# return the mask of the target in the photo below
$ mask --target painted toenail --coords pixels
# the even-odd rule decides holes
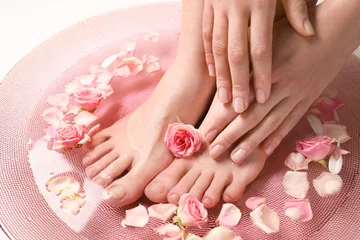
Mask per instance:
[[[205,197],[202,202],[204,202],[202,203],[206,206],[211,206],[212,205],[212,201],[209,197]]]
[[[173,202],[178,202],[179,200],[179,195],[176,193],[172,193],[169,197],[170,201]]]
[[[103,178],[96,178],[96,180],[95,178],[93,182],[98,185],[102,187],[105,185],[105,182]]]
[[[210,150],[210,154],[213,158],[217,158],[218,157],[223,153],[224,149],[225,148],[221,145],[217,145]]]
[[[114,186],[116,187],[113,187],[109,190],[107,191],[108,195],[109,195],[113,198],[118,199],[116,200],[121,200],[125,197],[127,193],[125,189],[124,188],[119,186]]]
[[[86,168],[85,172],[88,177],[91,178],[92,178],[95,172],[95,168],[93,167],[89,167],[87,168]]]
[[[218,134],[218,131],[216,130],[212,130],[205,136],[205,140],[208,142],[210,142],[214,140]]]
[[[156,184],[152,184],[150,188],[152,191],[158,194],[160,194],[164,192],[165,188],[163,184],[159,184],[155,183]]]
[[[235,151],[231,154],[231,158],[235,163],[239,163],[244,160],[247,154],[247,151],[243,149],[239,149]]]

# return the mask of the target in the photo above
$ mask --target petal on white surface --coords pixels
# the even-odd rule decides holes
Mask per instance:
[[[120,54],[116,54],[112,55],[106,58],[101,64],[101,68],[105,69],[107,68],[118,59],[119,55]]]
[[[161,220],[164,222],[165,222],[175,215],[175,214],[177,207],[175,204],[163,204],[159,203],[161,204],[156,204],[151,206],[148,208],[149,216],[150,217],[156,218]]]
[[[53,107],[46,109],[41,115],[46,122],[50,124],[55,123],[57,123],[61,121],[65,116],[62,111],[61,111],[56,107]]]
[[[85,111],[81,111],[76,117],[75,115],[74,122],[78,125],[82,125],[86,127],[87,129],[91,129],[94,125],[95,126],[98,119],[99,118],[95,115],[89,112],[84,110]]]
[[[80,184],[72,178],[67,176],[60,176],[62,177],[57,177],[49,179],[47,183],[47,190],[61,196],[66,197],[75,196],[76,192],[77,194],[80,188]]]
[[[323,172],[320,176],[313,180],[313,184],[315,189],[320,196],[325,197],[334,195],[339,194],[341,190],[343,185],[343,182],[339,175],[338,175],[334,173]]]
[[[86,203],[86,200],[82,197],[78,195],[75,196],[70,198],[66,198],[61,200],[61,208],[68,211],[69,212],[74,215],[78,214],[80,212],[80,208]]]
[[[305,158],[301,153],[290,153],[286,159],[284,164],[292,170],[294,171],[303,170],[307,170],[308,168],[308,163]]]
[[[221,211],[216,222],[218,225],[223,226],[230,228],[237,226],[241,218],[242,214],[239,208],[237,208],[234,204],[228,203],[224,204],[223,205]]]
[[[308,199],[303,199],[305,200],[289,200],[285,202],[284,207],[285,215],[292,219],[292,220],[305,222],[311,220],[313,216],[312,210]]]
[[[252,210],[254,210],[260,206],[261,205],[265,203],[266,203],[266,199],[263,197],[251,197],[247,199],[245,203],[246,207]]]
[[[253,224],[262,230],[266,233],[275,233],[279,231],[280,224],[280,220],[278,215],[275,211],[268,207],[267,206],[266,204],[261,204],[258,208],[254,210],[250,213],[250,217]]]
[[[351,139],[347,131],[347,127],[342,125],[336,124],[325,124],[323,125],[324,129],[324,135],[329,137],[330,138],[335,138],[336,140],[337,141],[341,141],[339,142],[343,143]]]
[[[334,155],[332,154],[329,159],[328,168],[329,166],[329,171],[332,173],[338,174],[341,170],[343,162],[343,159],[341,154],[340,153],[338,159],[335,159]]]
[[[139,205],[139,206],[129,210],[126,210],[126,216],[124,220],[123,220],[121,224],[125,226],[142,227],[143,227],[149,222],[149,218],[148,213],[145,207],[141,205]]]
[[[320,119],[316,116],[312,114],[309,114],[307,117],[307,119],[310,125],[317,136],[323,136],[324,134],[323,124],[322,123]]]
[[[289,195],[295,198],[297,198],[302,199],[306,197],[309,187],[309,183],[307,179],[307,173],[305,172],[300,172],[288,171],[285,175],[283,182],[284,191]]]

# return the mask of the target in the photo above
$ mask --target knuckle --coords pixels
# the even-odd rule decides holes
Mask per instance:
[[[266,59],[270,59],[270,52],[266,45],[257,45],[251,49],[251,53],[253,60],[257,61]]]
[[[288,117],[288,121],[290,126],[295,126],[297,124],[301,117],[301,115],[297,113],[291,113]]]
[[[232,87],[234,92],[248,92],[249,90],[249,85],[245,83],[243,84],[234,84],[233,82]]]
[[[266,1],[269,1],[267,0],[253,0],[253,6],[260,9],[265,7],[266,3]]]
[[[231,50],[230,48],[228,55],[229,53],[229,61],[235,64],[241,64],[246,58],[246,51],[244,49],[240,48],[232,48]]]
[[[292,1],[288,1],[288,4],[293,4],[293,5],[295,9],[296,10],[301,11],[305,11],[307,7],[307,5],[305,1],[303,0],[294,0]]]
[[[222,56],[226,54],[226,44],[224,44],[224,42],[220,40],[215,40],[212,47],[214,55],[218,56]]]
[[[224,87],[229,88],[230,83],[231,85],[230,81],[225,78],[221,75],[221,70],[217,70],[217,85],[219,87]]]
[[[271,77],[267,75],[263,74],[259,75],[261,76],[256,76],[254,80],[256,83],[257,84],[263,86],[272,84],[271,83]]]
[[[268,124],[270,128],[274,128],[280,125],[281,121],[282,120],[278,117],[276,116],[269,116],[267,120],[268,122]]]
[[[255,149],[259,144],[257,141],[253,140],[247,140],[245,143],[247,147],[248,145],[248,149],[251,150]]]
[[[284,138],[285,136],[278,131],[276,132],[274,132],[269,138],[267,142],[271,143],[269,142],[271,142],[275,143],[280,144],[280,143]]]
[[[228,146],[232,145],[236,140],[236,137],[231,135],[232,134],[225,134],[222,138],[222,142],[227,144],[224,145]]]
[[[206,42],[211,42],[213,38],[213,34],[212,31],[206,30],[204,30],[203,33],[203,37]]]
[[[255,123],[256,124],[261,120],[260,117],[260,115],[255,111],[251,111],[249,112],[248,112],[247,116],[247,120],[253,124]]]

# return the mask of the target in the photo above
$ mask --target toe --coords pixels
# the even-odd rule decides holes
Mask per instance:
[[[220,173],[217,172],[214,178],[209,187],[206,191],[202,200],[202,202],[206,208],[210,208],[215,207],[220,200],[222,194],[225,188],[232,180],[232,178],[227,175]]]
[[[100,159],[111,151],[114,147],[113,143],[109,141],[107,141],[99,145],[86,154],[82,160],[83,165],[85,166],[89,166]]]
[[[239,177],[233,179],[232,183],[225,189],[223,196],[223,200],[226,202],[235,202],[240,199],[241,196],[243,195],[246,185],[245,179],[239,176]]]
[[[200,201],[203,197],[204,192],[206,191],[212,181],[214,176],[214,172],[210,170],[204,170],[201,174],[199,178],[197,179],[195,183],[192,187],[189,193]]]
[[[112,151],[110,152],[88,167],[86,168],[85,172],[88,178],[91,179],[92,179],[119,157],[119,155],[117,151]]]
[[[190,166],[186,160],[180,159],[175,159],[172,164],[163,171],[147,186],[145,190],[145,194],[150,201],[157,202],[167,202],[167,196],[169,192],[180,180],[184,176],[188,170]]]
[[[90,143],[90,147],[94,147],[98,146],[98,145],[103,143],[108,140],[111,137],[112,129],[111,127],[103,130],[93,136],[91,141]]]
[[[201,170],[197,168],[192,168],[180,181],[173,189],[171,189],[167,197],[169,202],[174,204],[178,204],[178,202],[183,194],[188,193],[192,186],[194,185],[198,178],[201,174]]]

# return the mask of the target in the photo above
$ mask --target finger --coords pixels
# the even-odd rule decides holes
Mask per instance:
[[[229,29],[228,56],[228,60],[230,69],[232,84],[233,106],[236,113],[241,113],[247,109],[249,100],[249,71],[248,48],[248,21],[249,17],[244,13],[239,12],[239,9],[233,9],[229,15]]]
[[[285,96],[281,89],[282,88],[278,88],[267,102],[263,104],[255,103],[249,107],[249,109],[236,117],[217,137],[209,147],[211,157],[216,158],[222,154],[236,141],[250,130],[256,126]]]
[[[253,130],[249,132],[245,138],[241,140],[241,141],[232,152],[230,158],[231,156],[232,161],[236,163],[240,163],[254,151],[266,137],[268,137],[271,133],[277,129],[287,116],[297,104],[297,100],[289,98],[285,98],[276,106],[272,110],[262,121],[259,125],[256,126]]]
[[[270,156],[278,145],[280,144],[283,139],[296,125],[302,117],[307,111],[307,110],[311,103],[307,103],[303,101],[298,103],[295,107],[285,119],[279,127],[270,135],[267,138],[262,144],[264,150],[268,156]]]
[[[228,44],[228,21],[227,17],[223,11],[219,10],[215,12],[214,23],[213,38],[212,45],[212,49],[214,56],[216,73],[217,81],[218,97],[221,103],[228,103],[231,99],[231,80],[230,76],[227,51]]]
[[[274,0],[261,1],[255,0],[251,16],[250,43],[250,52],[253,70],[254,86],[258,103],[264,103],[270,95],[271,83],[271,74],[272,52],[272,44],[273,22],[275,13],[276,1]]]
[[[215,72],[214,58],[212,50],[213,31],[214,17],[214,10],[212,6],[211,1],[205,1],[204,11],[203,18],[203,36],[205,55],[209,73],[210,76],[215,77],[216,73]]]
[[[300,34],[304,36],[310,36],[314,34],[314,30],[308,16],[308,11],[307,4],[305,0],[282,0],[287,17],[290,23],[295,30]]]

